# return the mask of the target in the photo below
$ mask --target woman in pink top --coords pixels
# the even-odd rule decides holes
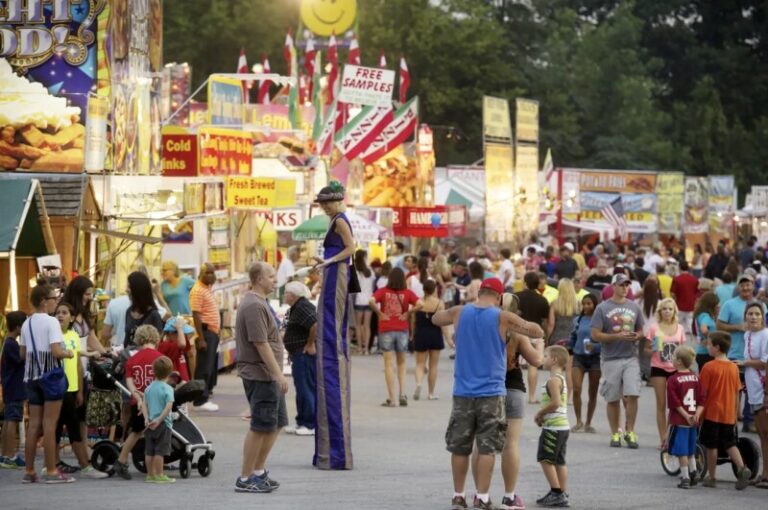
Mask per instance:
[[[676,371],[673,363],[675,352],[678,346],[684,344],[685,338],[684,330],[678,321],[678,310],[675,301],[669,297],[660,301],[656,313],[657,323],[650,327],[648,333],[648,344],[646,348],[646,354],[651,354],[651,367],[650,382],[656,397],[656,418],[661,450],[665,447],[667,434],[666,411],[666,379]]]

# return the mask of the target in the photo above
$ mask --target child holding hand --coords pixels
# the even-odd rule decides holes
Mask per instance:
[[[171,439],[172,419],[170,415],[174,400],[174,391],[167,381],[173,369],[172,361],[167,356],[161,356],[152,363],[152,367],[154,374],[154,380],[144,392],[144,398],[141,402],[142,413],[148,421],[145,433],[145,461],[147,468],[146,482],[163,484],[172,483],[176,481],[163,473],[164,457],[171,453]]]

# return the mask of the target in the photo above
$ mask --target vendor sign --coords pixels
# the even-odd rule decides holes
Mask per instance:
[[[460,237],[466,235],[467,211],[465,206],[435,206],[433,207],[406,207],[394,209],[393,228],[395,236],[407,236],[431,238]]]
[[[706,177],[685,177],[685,183],[684,206],[685,207],[684,228],[684,233],[706,233],[708,230],[708,208],[709,182]]]
[[[199,175],[251,175],[253,154],[251,133],[236,130],[216,128],[202,128],[198,131],[200,152],[199,161]]]
[[[580,195],[581,219],[585,221],[608,222],[601,211],[619,196],[621,196],[624,213],[624,218],[627,223],[629,232],[640,233],[651,233],[656,231],[656,197],[655,193],[637,194],[626,194],[582,191]]]
[[[311,148],[306,145],[311,138],[312,125],[314,118],[314,106],[299,106],[299,131],[292,129],[288,105],[280,104],[255,104],[246,106],[245,130],[253,131],[254,141],[253,157],[258,158],[273,158],[281,156],[303,156],[311,152]]]
[[[656,186],[657,196],[658,231],[661,233],[677,234],[681,232],[684,200],[684,175],[679,172],[666,172],[658,174]]]
[[[269,211],[265,210],[257,211],[255,214],[264,218],[272,224],[277,232],[286,231],[292,231],[302,223],[304,219],[304,214],[302,208],[291,208],[289,209],[276,209]]]
[[[260,210],[295,205],[295,180],[287,179],[258,178],[250,177],[239,177],[229,176],[226,182],[226,204],[228,208],[251,210]]]
[[[518,98],[516,101],[516,112],[515,137],[517,142],[523,142],[538,143],[539,137],[539,102],[534,100]]]
[[[648,173],[617,171],[590,171],[582,170],[580,173],[580,191],[586,191],[624,193],[654,193],[656,189],[656,174],[652,173]]]
[[[244,101],[242,89],[242,82],[239,80],[214,75],[210,77],[208,84],[208,124],[221,125],[232,127],[237,127],[242,126],[244,115]]]
[[[197,135],[189,133],[186,129],[175,126],[165,126],[162,131],[162,161],[163,175],[167,177],[192,177],[197,175],[198,171],[198,150]]]
[[[735,199],[734,195],[735,187],[734,177],[731,175],[719,175],[715,176],[709,176],[709,228],[710,232],[729,238],[733,225],[733,214],[735,211]]]
[[[513,206],[514,184],[513,180],[514,174],[513,147],[509,145],[486,143],[485,148],[486,208],[486,216],[485,229],[487,242],[502,243],[512,240],[514,235],[513,228],[514,211]]]
[[[485,143],[495,143],[510,144],[512,140],[512,132],[510,119],[509,104],[507,99],[483,96],[483,134]]]
[[[391,107],[395,76],[395,71],[391,70],[350,65],[345,65],[341,85],[341,90],[338,97],[338,102],[371,106],[386,107]]]

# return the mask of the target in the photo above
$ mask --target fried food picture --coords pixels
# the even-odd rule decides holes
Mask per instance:
[[[419,204],[420,199],[420,190],[425,184],[419,177],[417,160],[403,155],[397,155],[366,165],[364,172],[363,200],[366,205],[373,207],[402,207]]]

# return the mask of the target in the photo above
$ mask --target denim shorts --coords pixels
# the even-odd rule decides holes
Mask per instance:
[[[27,382],[27,397],[29,405],[43,406],[45,402],[52,401],[61,401],[63,397],[53,400],[46,398],[43,388],[41,379],[36,379]]]
[[[285,398],[275,381],[258,381],[246,379],[242,379],[245,392],[250,405],[251,415],[250,429],[257,432],[273,432],[288,425],[288,418]]]
[[[11,402],[4,402],[4,421],[11,422],[23,422],[24,406],[24,401],[13,401]]]
[[[408,352],[409,335],[408,331],[390,331],[390,332],[379,333],[379,341],[380,349],[384,352],[390,352],[394,351],[403,353]]]

